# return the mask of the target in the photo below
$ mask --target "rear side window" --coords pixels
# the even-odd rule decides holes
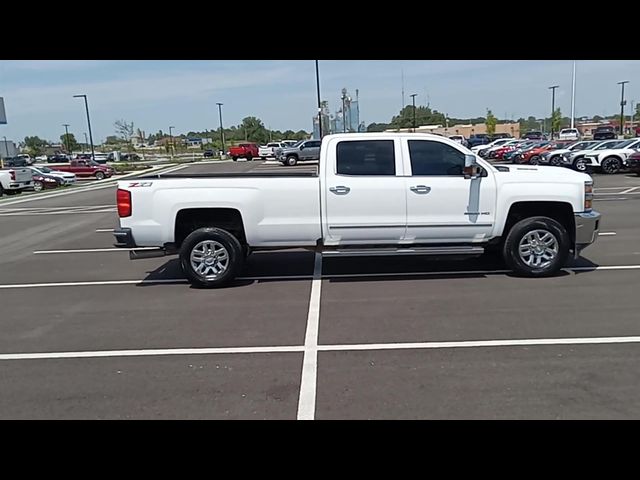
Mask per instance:
[[[463,153],[449,145],[441,142],[418,140],[408,140],[412,171],[412,175],[417,176],[453,176],[464,175],[465,158]]]
[[[395,163],[394,140],[365,140],[363,141],[344,141],[337,144],[337,174],[343,175],[382,176],[395,176]]]

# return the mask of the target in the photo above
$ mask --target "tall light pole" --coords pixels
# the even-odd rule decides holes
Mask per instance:
[[[174,126],[170,126],[169,129],[170,138],[171,150],[171,157],[173,160],[174,152],[174,145],[172,133],[172,129],[176,128]]]
[[[3,136],[4,143],[5,149],[5,157],[7,158],[9,157],[8,146],[6,136]]]
[[[558,85],[554,85],[554,86],[547,87],[552,91],[552,99],[551,120],[551,140],[553,140],[554,136],[554,123],[553,121],[555,109],[555,90],[560,87]]]
[[[572,130],[574,128],[575,108],[575,91],[576,69],[576,62],[574,59],[573,65],[572,86],[572,93],[571,114],[571,126]]]
[[[70,144],[69,140],[69,136],[68,127],[71,125],[67,124],[63,124],[63,125],[65,128],[65,145],[68,154],[71,154]]]
[[[85,145],[88,145],[88,141],[86,132],[82,132],[84,133],[85,141]]]
[[[343,133],[346,133],[346,111],[345,104],[346,94],[346,90],[344,87],[342,90],[342,94],[341,98],[342,102],[342,117],[343,129]]]
[[[89,136],[91,144],[92,160],[96,161],[95,160],[94,144],[93,143],[92,133],[90,119],[88,105],[87,95],[83,94],[79,94],[81,95],[75,95],[72,97],[77,98],[83,98],[84,100],[87,118],[89,134]]]
[[[315,59],[316,82],[317,94],[318,114],[319,136],[321,140],[323,138],[322,119],[322,112],[321,97],[320,90],[319,67],[319,61]]]
[[[634,132],[634,122],[635,118],[634,101],[633,99],[631,102],[631,122],[630,127],[631,133],[633,136]]]
[[[414,93],[414,94],[409,95],[412,97],[413,113],[413,122],[412,120],[413,127],[413,131],[415,134],[416,126],[416,112],[415,97],[418,95]]]
[[[223,125],[222,116],[222,109],[223,103],[217,103],[217,104],[219,111],[220,131],[221,135],[222,153],[223,156],[225,153],[225,142]]]
[[[620,135],[624,135],[624,108],[626,104],[626,102],[624,99],[624,88],[626,83],[629,83],[629,81],[618,82],[618,84],[621,85],[621,100],[620,104],[621,108],[620,119]]]

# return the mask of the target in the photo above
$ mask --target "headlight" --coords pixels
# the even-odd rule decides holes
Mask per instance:
[[[592,210],[593,192],[593,181],[586,181],[584,184],[584,211],[587,212]]]

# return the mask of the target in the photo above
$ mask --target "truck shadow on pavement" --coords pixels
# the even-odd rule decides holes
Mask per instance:
[[[353,282],[426,279],[485,278],[498,275],[520,278],[517,274],[509,272],[502,260],[497,255],[482,255],[484,256],[464,260],[458,259],[414,256],[384,257],[323,258],[322,277],[331,282]],[[313,278],[314,253],[306,251],[293,251],[291,252],[273,252],[254,254],[249,257],[242,272],[238,275],[239,279],[230,284],[227,288],[241,287],[263,282],[277,282],[298,280],[309,281]],[[186,280],[177,258],[173,258],[156,269],[148,273],[143,282],[137,285],[144,287],[173,283],[183,284]],[[565,268],[576,268],[586,269],[572,272],[562,270],[553,276],[557,278],[576,274],[591,273],[599,265],[583,257],[576,260],[570,259]]]

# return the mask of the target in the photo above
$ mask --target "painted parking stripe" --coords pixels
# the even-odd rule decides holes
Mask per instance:
[[[100,233],[105,233],[110,232],[108,233],[114,232],[115,229],[111,228],[109,229],[105,228],[103,229],[96,229],[95,232]]]
[[[119,280],[105,281],[61,282],[22,284],[0,284],[0,289],[39,288],[56,287],[91,286],[126,285],[178,284],[189,283],[185,278],[170,279]],[[391,277],[409,277],[440,276],[444,275],[451,276],[458,275],[462,276],[473,275],[500,274],[510,273],[510,270],[476,270],[474,271],[451,271],[445,272],[433,271],[429,272],[383,273],[353,274],[332,274],[322,275],[320,279],[345,278],[368,278]],[[314,275],[283,275],[279,276],[251,276],[237,277],[237,281],[279,281],[302,280],[315,280]],[[572,267],[563,268],[565,272],[588,271],[613,271],[640,270],[640,265],[622,265],[616,266]]]
[[[314,269],[309,305],[306,331],[305,338],[303,363],[298,405],[297,416],[297,420],[313,420],[315,415],[317,376],[318,335],[319,331],[320,306],[322,279],[322,256],[320,252],[316,252],[315,256]]]
[[[601,236],[614,236],[618,234],[615,232],[599,232],[598,235]]]
[[[323,352],[340,351],[372,351],[471,348],[570,345],[627,344],[640,343],[640,336],[620,336],[614,337],[543,338],[535,339],[515,339],[468,341],[415,342],[399,343],[351,344],[318,345],[314,350]],[[305,351],[305,346],[292,345],[287,346],[229,347],[154,349],[86,351],[11,353],[0,354],[0,360],[70,359],[77,358],[101,358],[155,356],[186,355],[239,354],[274,353],[297,353]]]
[[[84,249],[55,250],[34,251],[33,254],[61,254],[84,253],[107,252],[127,252],[135,250],[159,250],[159,247],[148,247],[126,248],[119,248],[106,248]]]

